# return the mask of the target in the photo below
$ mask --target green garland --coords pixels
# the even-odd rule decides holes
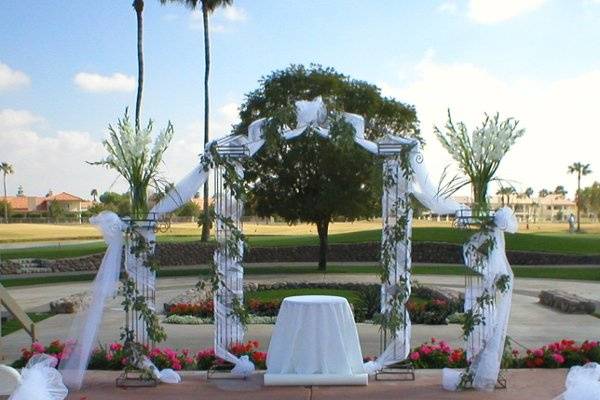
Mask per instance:
[[[484,218],[480,220],[479,231],[472,236],[465,246],[465,259],[474,261],[472,265],[467,267],[475,274],[481,276],[486,268],[490,255],[497,245],[493,234],[496,227],[492,219]],[[472,308],[464,312],[464,320],[462,328],[462,336],[464,340],[468,340],[468,338],[473,332],[477,326],[486,324],[484,312],[485,308],[493,306],[496,301],[496,292],[504,294],[510,289],[511,280],[510,276],[506,274],[495,276],[494,282],[491,288],[485,288],[481,294],[476,298]],[[474,375],[469,365],[461,375],[461,379],[458,385],[459,390],[466,389],[472,387]],[[480,240],[483,235],[483,241]]]
[[[123,295],[123,300],[121,304],[126,313],[135,312],[139,315],[146,329],[147,337],[153,342],[158,343],[164,341],[167,337],[166,332],[161,325],[158,317],[154,311],[148,306],[146,297],[139,292],[135,281],[126,270],[121,290]],[[127,240],[129,245],[127,246],[130,256],[134,257],[142,262],[144,266],[153,272],[156,271],[156,258],[153,253],[154,243],[147,241],[145,237],[130,224],[126,231]],[[147,350],[142,344],[136,341],[136,337],[134,329],[123,326],[120,339],[123,343],[124,349],[128,362],[125,366],[125,370],[134,370],[140,368],[141,360]],[[144,376],[147,375],[151,377],[151,371],[143,371]]]
[[[218,152],[216,143],[212,143],[206,152],[201,157],[201,163],[205,172],[220,167],[223,169],[224,188],[229,188],[236,200],[244,202],[247,197],[247,186],[243,178],[237,173],[235,164],[229,158],[221,156]],[[236,224],[232,218],[218,214],[213,210],[211,213],[211,218],[220,222],[228,230],[229,234],[224,242],[218,242],[216,251],[227,255],[231,258],[236,259],[241,263],[243,262],[243,255],[241,251],[247,249],[247,244],[246,237]],[[209,266],[209,280],[213,292],[218,294],[218,289],[222,287],[231,292],[231,289],[227,287],[224,277],[219,271],[218,267],[212,260]],[[249,319],[249,314],[241,300],[235,295],[232,304],[232,311],[230,315],[236,317],[245,330]]]
[[[396,249],[398,244],[403,242],[409,247],[411,239],[406,226],[410,223],[411,207],[410,194],[406,193],[403,198],[396,199],[392,205],[391,210],[403,210],[400,215],[393,215],[397,222],[393,225],[385,225],[383,229],[383,235],[380,265],[380,282],[387,286],[390,276],[389,266],[396,262]],[[380,326],[381,330],[390,332],[393,337],[398,330],[406,325],[406,311],[402,306],[407,301],[410,294],[410,279],[403,275],[392,288],[388,301],[388,312],[377,316],[375,320]],[[409,157],[412,147],[403,147],[403,149],[399,156],[391,160],[398,162],[403,172],[404,179],[411,179],[414,173],[411,166]],[[388,165],[384,170],[383,177],[384,191],[398,183],[395,173],[396,167]]]

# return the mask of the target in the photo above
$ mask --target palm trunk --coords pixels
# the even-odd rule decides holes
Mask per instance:
[[[208,12],[209,12],[206,0],[202,0],[203,25],[204,31],[204,47],[205,63],[204,86],[204,145],[205,147],[209,140],[209,83],[210,61],[209,30]],[[209,204],[209,191],[208,180],[204,185],[203,212],[204,210],[201,238],[201,242],[208,242],[210,231],[210,216],[208,212]]]
[[[135,116],[135,123],[136,131],[139,131],[140,127],[140,119],[142,98],[144,69],[143,52],[143,16],[144,0],[134,0],[132,5],[136,11],[137,23],[137,47],[138,69],[138,79],[136,103]]]
[[[324,220],[317,223],[317,229],[319,237],[319,264],[318,269],[322,271],[326,271],[327,262],[328,246],[328,232],[329,220]]]
[[[7,197],[6,178],[6,173],[4,173],[3,179],[4,199],[4,222],[7,223],[8,223],[8,206]]]
[[[581,172],[578,172],[578,186],[576,197],[577,217],[577,232],[580,232],[580,203],[581,201],[580,196],[581,190],[580,188]]]

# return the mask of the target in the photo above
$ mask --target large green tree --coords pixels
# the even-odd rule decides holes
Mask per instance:
[[[8,204],[7,198],[7,194],[6,179],[7,175],[13,174],[14,172],[14,167],[10,164],[6,162],[2,162],[1,164],[0,162],[0,172],[2,172],[3,176],[4,201]],[[8,222],[8,207],[4,207],[4,219],[7,224]]]
[[[586,212],[595,214],[598,217],[600,217],[600,182],[594,182],[592,185],[581,190],[580,195],[582,207],[586,210]]]
[[[581,231],[580,230],[580,222],[581,200],[580,196],[581,192],[581,177],[587,175],[591,173],[590,164],[585,164],[580,162],[576,162],[568,167],[568,174],[577,174],[577,191],[576,196],[577,218],[577,232]]]
[[[253,204],[259,216],[279,216],[291,224],[304,222],[316,224],[320,242],[319,269],[326,270],[328,243],[328,231],[330,222],[335,219],[352,220],[373,216],[380,208],[381,184],[381,162],[353,142],[354,129],[340,118],[336,111],[344,111],[361,115],[365,118],[365,133],[367,138],[372,140],[383,136],[388,132],[419,138],[418,122],[414,108],[390,98],[383,97],[377,87],[365,82],[352,79],[331,69],[318,66],[291,66],[287,69],[274,72],[260,81],[260,88],[248,94],[240,109],[241,123],[234,128],[237,133],[245,133],[250,123],[259,118],[269,118],[265,133],[267,142],[255,157],[246,161],[246,181],[249,186],[249,204]],[[296,118],[294,106],[296,100],[310,100],[321,95],[329,110],[331,140],[327,140],[310,131],[292,141],[283,141],[278,132],[285,126],[296,126]]]
[[[209,142],[209,114],[210,109],[209,94],[210,54],[209,23],[209,15],[218,8],[231,5],[234,0],[160,0],[161,4],[170,3],[181,3],[194,10],[201,8],[203,19],[204,47],[205,66],[204,75],[204,146]],[[204,211],[203,215],[202,226],[201,241],[205,242],[209,240],[211,222],[210,221],[210,214]],[[203,189],[204,196],[203,203],[203,210],[209,210],[209,189],[208,182],[206,182]]]

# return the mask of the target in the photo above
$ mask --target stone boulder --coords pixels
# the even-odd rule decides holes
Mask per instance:
[[[88,307],[90,303],[91,299],[90,295],[86,292],[84,292],[64,297],[50,303],[50,312],[58,314],[69,314],[76,313]]]
[[[590,314],[595,312],[595,303],[591,300],[583,298],[577,295],[558,290],[542,290],[539,295],[539,299],[540,303],[563,312],[571,314],[575,313],[584,314]]]

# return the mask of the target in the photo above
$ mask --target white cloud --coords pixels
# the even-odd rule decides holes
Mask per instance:
[[[458,10],[458,7],[456,1],[451,0],[447,0],[439,4],[437,8],[436,7],[436,11],[443,13],[455,14]]]
[[[99,190],[107,190],[114,180],[114,174],[103,168],[87,165],[84,161],[95,161],[103,157],[104,153],[103,148],[99,140],[95,140],[86,132],[61,130],[49,135],[42,134],[37,131],[37,125],[41,118],[28,111],[0,110],[0,126],[2,126],[0,137],[0,149],[7,150],[5,158],[15,167],[15,173],[7,180],[9,193],[16,193],[18,185],[23,185],[27,195],[44,195],[50,188],[55,192],[65,191],[88,198],[90,190],[95,187]]]
[[[164,157],[164,174],[171,182],[176,182],[187,174],[199,162],[199,155],[202,151],[203,147],[204,127],[202,120],[196,120],[183,127],[179,127],[175,124],[175,134],[172,142]],[[239,122],[238,109],[238,104],[234,102],[229,102],[217,108],[213,114],[211,120],[210,131],[211,133],[210,140],[231,134],[231,126]],[[209,181],[212,187],[212,180]]]
[[[115,73],[109,76],[106,76],[94,73],[80,72],[75,75],[74,82],[79,88],[85,91],[101,93],[112,92],[131,92],[135,90],[136,86],[135,78],[121,73]]]
[[[427,56],[415,67],[415,78],[402,87],[396,88],[384,83],[380,84],[384,94],[393,96],[403,101],[415,104],[424,138],[427,142],[425,150],[426,161],[434,176],[438,176],[443,167],[453,163],[447,153],[439,144],[433,133],[433,126],[444,127],[448,107],[452,110],[453,120],[463,120],[470,129],[482,122],[484,112],[491,113],[500,112],[501,117],[513,117],[519,120],[527,133],[516,144],[502,164],[498,174],[500,178],[511,180],[519,187],[531,186],[538,190],[544,187],[553,188],[558,184],[567,186],[572,196],[575,185],[574,178],[566,173],[567,166],[576,161],[591,162],[593,168],[600,145],[600,134],[597,122],[597,94],[600,90],[600,70],[594,70],[566,79],[552,81],[524,80],[503,80],[480,66],[467,63],[444,64],[436,62],[431,56]],[[585,181],[586,185],[600,178],[600,165],[592,169],[596,172]]]
[[[241,8],[234,5],[233,5],[222,8],[218,11],[217,12],[221,11],[224,18],[229,21],[243,21],[247,20],[247,15],[244,9]]]
[[[234,24],[246,21],[248,18],[246,11],[239,7],[233,6],[222,7],[218,8],[209,18],[209,28],[211,32],[217,33],[221,33],[230,31]],[[201,10],[198,9],[193,11],[190,15],[190,20],[189,27],[193,30],[203,30],[203,18]]]
[[[0,91],[24,86],[28,86],[30,83],[30,79],[24,72],[10,68],[9,66],[0,62]]]
[[[42,120],[44,119],[40,117],[27,110],[1,109],[0,112],[0,132],[5,131],[22,128],[26,128],[38,122],[44,121]]]
[[[97,161],[106,156],[101,139],[92,137],[89,133],[75,130],[58,130],[50,133],[42,132],[40,125],[44,119],[27,110],[0,109],[0,146],[2,157],[15,166],[15,173],[7,180],[9,193],[16,193],[18,185],[23,185],[27,195],[44,195],[50,188],[55,192],[65,191],[87,198],[91,189],[96,187],[100,192],[111,190],[122,192],[126,191],[126,184],[122,178],[117,179],[116,173],[99,166],[88,165],[85,161]],[[199,161],[199,155],[202,151],[203,135],[203,125],[201,121],[195,121],[183,127],[175,126],[175,136],[165,155],[162,171],[165,177],[172,182],[176,182],[188,173]],[[227,135],[231,132],[231,126],[238,122],[238,104],[233,101],[216,108],[211,121],[211,139]],[[156,127],[156,133],[165,126],[158,123]]]
[[[468,16],[474,21],[483,24],[492,24],[508,20],[513,18],[533,11],[541,7],[547,0],[469,0],[468,7]]]

